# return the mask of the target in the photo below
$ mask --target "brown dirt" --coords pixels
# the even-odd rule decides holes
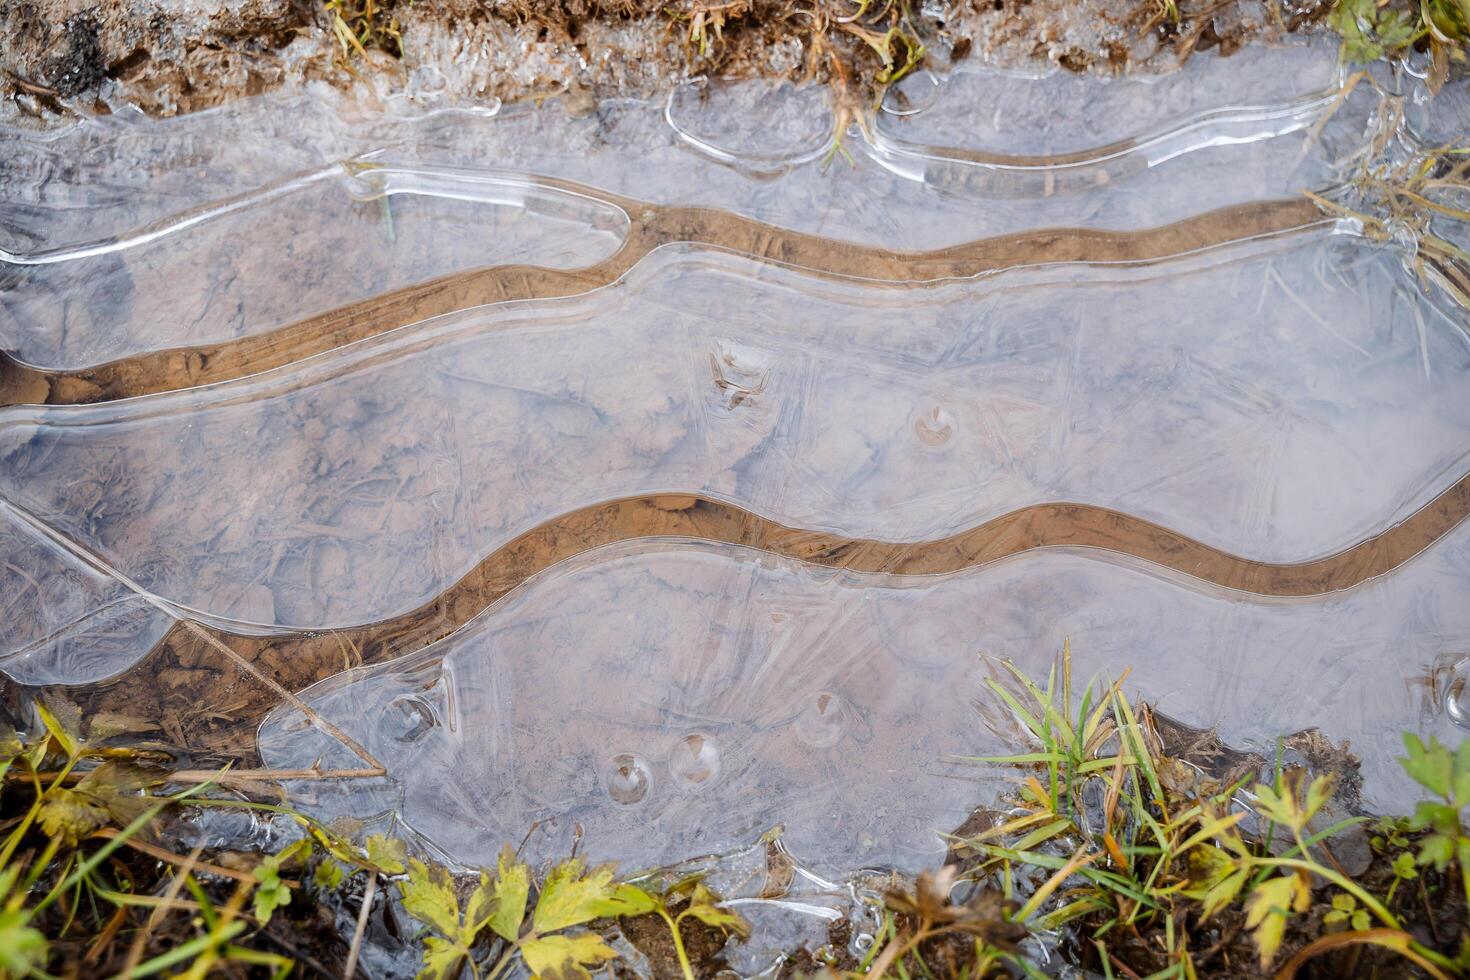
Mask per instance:
[[[165,0],[5,0],[0,3],[0,91],[21,114],[43,118],[67,110],[102,111],[125,100],[159,116],[194,111],[282,85],[321,80],[374,97],[401,89],[432,91],[452,100],[516,100],[570,90],[606,95],[648,95],[691,77],[797,77],[832,81],[857,95],[867,92],[880,64],[874,52],[841,21],[857,8],[844,0],[476,0],[449,0],[431,4],[385,0],[379,25],[397,24],[401,41],[381,33],[383,49],[343,58],[326,5],[308,0],[249,0],[228,6],[179,4]],[[1053,63],[1075,71],[1116,71],[1170,65],[1207,48],[1229,53],[1251,37],[1297,29],[1320,18],[1327,0],[1179,0],[1179,21],[1164,17],[1158,0],[960,0],[946,5],[872,4],[862,23],[879,34],[899,24],[925,44],[931,68],[974,56],[1007,66]]]
[[[673,242],[702,244],[800,268],[825,276],[926,284],[1024,265],[1105,260],[1118,264],[1150,262],[1241,239],[1292,232],[1323,224],[1329,220],[1306,198],[1244,204],[1142,232],[1056,229],[1021,232],[928,252],[899,252],[780,229],[733,213],[713,209],[649,205],[567,181],[547,181],[549,185],[617,206],[630,216],[630,230],[620,249],[601,263],[584,269],[558,270],[527,266],[499,266],[470,270],[390,292],[259,335],[204,346],[155,352],[72,373],[43,372],[19,365],[0,352],[0,405],[44,402],[54,404],[102,401],[214,383],[264,371],[437,315],[487,303],[568,296],[614,282],[656,247]]]
[[[683,976],[668,926],[658,915],[645,915],[618,921],[617,929],[646,958],[649,967],[648,980],[680,980]],[[691,917],[680,923],[680,937],[696,975],[701,977],[714,976],[727,968],[721,954],[729,939],[721,929],[707,925]],[[644,976],[620,959],[613,964],[613,975],[619,978],[631,978]],[[681,907],[676,906],[670,909],[676,916]]]

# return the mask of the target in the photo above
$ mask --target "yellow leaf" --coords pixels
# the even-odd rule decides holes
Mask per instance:
[[[465,950],[450,942],[433,936],[426,938],[423,965],[417,975],[416,980],[455,980],[461,972],[461,964],[466,955]]]
[[[1239,869],[1227,875],[1208,890],[1203,899],[1201,918],[1207,920],[1217,912],[1231,904],[1239,894],[1248,877],[1246,869]]]
[[[1316,814],[1330,799],[1333,793],[1335,781],[1331,773],[1314,779],[1307,790],[1303,818],[1304,823],[1311,820]]]
[[[410,859],[408,871],[408,881],[401,884],[405,909],[415,918],[435,928],[446,938],[457,938],[460,930],[459,908],[451,880],[446,870],[437,865],[431,867],[416,859]]]
[[[533,916],[533,929],[541,934],[554,932],[598,918],[637,914],[643,910],[639,890],[613,884],[613,866],[604,865],[583,875],[584,863],[579,857],[559,864],[549,873],[543,886]]]
[[[56,741],[64,753],[70,758],[75,758],[80,749],[81,739],[74,726],[66,724],[45,704],[39,700],[34,704],[44,726]]]
[[[481,871],[479,884],[468,900],[465,914],[466,926],[471,938],[488,924],[495,933],[507,941],[514,941],[518,935],[525,912],[530,886],[530,869],[524,864],[519,862],[512,851],[507,847],[502,850],[494,880],[485,872]]]
[[[522,947],[523,958],[535,977],[546,980],[585,980],[591,976],[586,966],[598,966],[617,957],[617,953],[592,932],[572,937],[557,935],[541,937],[526,943]]]
[[[44,832],[51,837],[60,838],[66,846],[75,847],[79,840],[87,836],[106,821],[108,814],[106,807],[86,794],[63,788],[57,788],[46,794],[39,812],[39,821]]]
[[[744,938],[750,934],[749,926],[741,916],[732,911],[719,907],[716,897],[704,885],[700,884],[695,887],[689,904],[680,914],[680,919],[685,915],[692,916],[707,925],[719,928]]]
[[[1269,965],[1279,949],[1284,935],[1285,925],[1293,907],[1303,911],[1310,903],[1310,890],[1299,874],[1292,874],[1268,879],[1255,887],[1251,892],[1246,905],[1246,927],[1252,930],[1263,968]]]
[[[365,842],[365,849],[368,861],[386,874],[399,875],[405,871],[406,846],[402,841],[381,835],[370,835]]]

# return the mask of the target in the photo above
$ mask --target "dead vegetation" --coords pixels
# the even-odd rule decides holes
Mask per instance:
[[[0,52],[0,84],[16,112],[41,118],[71,111],[104,111],[124,100],[161,115],[192,111],[296,81],[324,80],[381,94],[402,89],[419,70],[441,79],[454,97],[471,100],[538,98],[557,91],[647,97],[691,77],[781,78],[829,84],[858,103],[920,66],[940,70],[972,56],[1007,68],[1053,64],[1075,71],[1116,72],[1146,67],[1163,71],[1203,51],[1230,53],[1253,38],[1319,28],[1325,21],[1343,36],[1345,58],[1364,61],[1423,49],[1446,67],[1461,58],[1467,23],[1464,0],[1340,0],[1083,0],[959,0],[943,5],[921,5],[914,0],[571,0],[541,4],[523,0],[450,0],[432,5],[399,0],[251,0],[225,9],[107,0],[80,14],[63,0],[14,0],[0,4],[0,25],[9,41]]]

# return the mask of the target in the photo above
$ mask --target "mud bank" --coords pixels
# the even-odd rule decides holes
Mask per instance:
[[[860,98],[885,71],[880,46],[899,68],[922,44],[925,64],[938,68],[974,57],[1002,67],[1060,66],[1071,71],[1110,73],[1166,69],[1201,50],[1229,53],[1251,38],[1310,28],[1331,5],[1323,0],[1194,0],[1166,5],[1153,0],[968,0],[861,9],[837,0],[738,0],[732,3],[638,0],[544,4],[517,2],[386,3],[367,16],[357,3],[318,4],[302,0],[251,0],[226,6],[119,0],[84,5],[71,0],[9,0],[0,6],[0,83],[9,115],[40,120],[71,107],[100,112],[128,103],[160,116],[194,111],[283,86],[322,83],[381,96],[396,91],[433,103],[514,101],[572,90],[593,105],[598,98],[648,95],[695,77],[780,78],[834,81]],[[354,50],[338,31],[339,19],[370,37],[362,51]]]

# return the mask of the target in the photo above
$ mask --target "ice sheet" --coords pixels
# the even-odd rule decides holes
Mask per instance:
[[[690,543],[620,545],[584,555],[541,576],[457,634],[402,662],[345,673],[306,692],[307,703],[364,744],[392,773],[387,781],[300,784],[293,798],[323,817],[391,812],[459,863],[490,863],[503,840],[520,840],[536,821],[535,858],[563,852],[577,824],[584,854],[638,868],[735,848],[782,822],[784,843],[819,872],[893,866],[916,871],[941,859],[949,832],[1009,777],[954,757],[1016,752],[986,729],[1003,714],[984,681],[1002,656],[1040,678],[1067,637],[1080,678],[1132,666],[1160,710],[1270,755],[1275,735],[1329,721],[1366,761],[1370,788],[1409,791],[1393,760],[1402,728],[1421,728],[1422,698],[1405,677],[1470,641],[1470,608],[1460,596],[1470,565],[1470,534],[1463,528],[1397,575],[1327,599],[1276,603],[1209,589],[1096,553],[1043,552],[952,575],[914,578],[835,572],[730,546]],[[282,708],[264,725],[259,742],[266,764],[284,768],[357,766],[348,751]]]
[[[615,99],[577,117],[553,106],[395,116],[304,98],[271,98],[172,121],[90,120],[45,138],[18,137],[1,173],[0,223],[11,237],[0,265],[0,349],[41,368],[78,370],[141,354],[261,335],[393,288],[493,265],[591,266],[615,248],[625,221],[609,201],[554,215],[505,200],[470,205],[438,184],[386,197],[342,175],[341,161],[388,160],[410,167],[468,167],[506,182],[569,180],[641,203],[719,208],[787,229],[880,249],[931,250],[1040,227],[1147,229],[1219,208],[1325,187],[1340,178],[1340,162],[1371,127],[1377,96],[1364,86],[1340,105],[1332,97],[1341,82],[1333,47],[1309,43],[1269,54],[1293,69],[1286,87],[1262,82],[1258,54],[1192,60],[1172,77],[1086,84],[1058,75],[1027,77],[997,72],[956,74],[923,108],[889,106],[859,123],[840,122],[821,90],[753,84],[681,88],[662,105]],[[973,103],[993,98],[1009,108],[986,121]],[[1022,118],[1041,142],[1018,144],[1012,134]],[[1029,122],[1038,103],[1049,106],[1044,127]],[[1017,151],[1055,154],[1014,163]],[[544,199],[558,192],[545,186],[525,193]]]

